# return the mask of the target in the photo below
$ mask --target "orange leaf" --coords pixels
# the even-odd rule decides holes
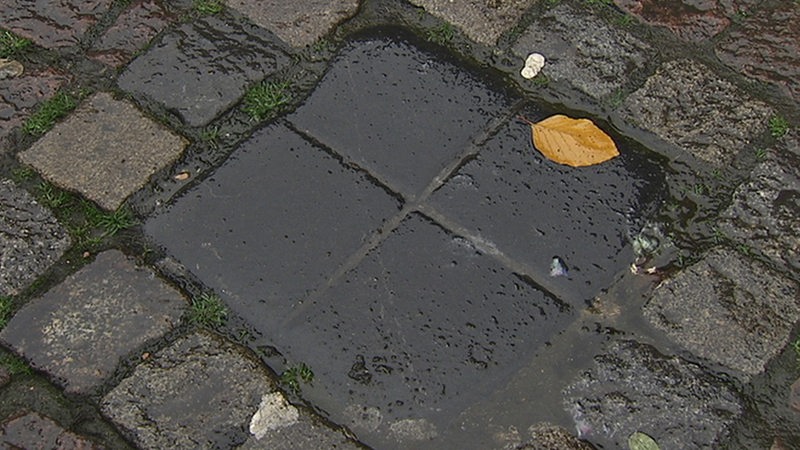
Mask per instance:
[[[575,119],[562,115],[555,115],[536,123],[528,122],[532,129],[533,144],[545,157],[557,163],[578,167],[600,164],[619,155],[619,151],[611,138],[588,119]]]

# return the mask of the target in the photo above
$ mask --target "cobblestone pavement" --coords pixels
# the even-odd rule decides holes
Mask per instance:
[[[800,448],[800,1],[504,0],[101,0],[46,2],[3,0],[0,25],[0,448],[287,448],[565,448],[629,448],[629,437],[642,432],[663,448]],[[599,165],[574,169],[549,161],[533,148],[529,124],[555,114],[591,119],[615,140],[621,156]],[[531,80],[520,75],[526,58],[535,51],[545,56],[545,67]]]

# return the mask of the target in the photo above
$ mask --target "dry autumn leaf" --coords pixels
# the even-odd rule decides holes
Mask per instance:
[[[555,115],[536,123],[520,118],[531,126],[533,143],[535,147],[547,158],[557,163],[568,165],[574,167],[581,167],[599,164],[618,156],[619,152],[613,140],[590,120],[586,119],[575,119],[562,115]]]

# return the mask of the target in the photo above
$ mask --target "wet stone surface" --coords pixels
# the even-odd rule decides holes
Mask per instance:
[[[113,0],[64,0],[56,2],[32,2],[28,0],[3,0],[3,13],[0,17],[0,28],[9,30],[46,48],[57,48],[77,45],[85,32],[112,6]]]
[[[0,179],[0,296],[8,296],[18,294],[56,262],[71,244],[69,236],[50,211],[39,205],[29,193],[17,187],[9,180]]]
[[[101,406],[103,413],[121,428],[124,434],[142,449],[189,448],[232,448],[246,441],[251,418],[258,409],[262,395],[275,390],[266,373],[255,361],[245,357],[241,349],[211,334],[199,332],[180,339],[168,347],[153,354],[135,369],[132,375],[124,380],[103,398]]]
[[[628,97],[623,104],[621,114],[629,123],[652,132],[665,141],[675,145],[699,159],[718,166],[728,164],[749,144],[750,140],[765,130],[768,118],[773,112],[766,104],[750,98],[731,84],[713,74],[708,68],[690,60],[683,59],[668,62],[661,66],[656,73],[647,80],[644,86]]]
[[[177,323],[186,304],[181,295],[156,278],[150,270],[135,267],[120,251],[112,250],[99,254],[94,262],[72,275],[42,296],[31,301],[15,314],[0,334],[0,341],[25,357],[36,368],[49,374],[70,393],[89,393],[114,372],[120,359],[139,346],[166,333]]]
[[[684,0],[667,2],[655,0],[614,0],[615,4],[625,11],[638,17],[647,23],[666,27],[678,36],[689,41],[698,42],[711,38],[725,30],[734,21],[738,21],[763,7],[756,0]]]
[[[596,448],[588,443],[578,439],[565,429],[549,424],[544,423],[530,427],[528,431],[531,440],[515,447],[515,450],[551,450],[555,449],[562,450],[592,450]]]
[[[730,250],[720,249],[711,252],[701,261],[661,284],[643,309],[644,317],[681,345],[699,356],[742,372],[749,376],[761,373],[767,362],[785,346],[794,325],[800,317],[800,290],[795,282],[784,278],[757,262],[748,260]]]
[[[551,9],[529,26],[514,46],[512,51],[522,62],[531,53],[536,52],[542,54],[546,59],[546,64],[541,73],[551,80],[568,83],[597,102],[623,87],[634,72],[642,70],[654,53],[653,49],[624,31],[617,29],[613,29],[597,17],[577,12],[573,7],[562,4]]]
[[[89,56],[110,66],[117,68],[127,63],[135,52],[146,45],[153,37],[164,29],[173,19],[161,4],[156,0],[139,0],[134,2],[124,11],[120,15],[112,26],[103,34],[90,52]]]
[[[115,100],[109,93],[98,93],[87,100],[65,120],[57,125],[28,149],[19,154],[19,158],[23,163],[34,167],[54,184],[79,192],[108,210],[116,210],[128,196],[143,186],[151,175],[176,159],[188,143],[185,139],[147,118],[127,101]]]
[[[738,187],[733,196],[732,205],[721,215],[720,230],[737,242],[742,243],[766,255],[777,264],[782,265],[791,270],[800,270],[800,147],[797,138],[793,138],[789,144],[797,150],[793,153],[782,153],[778,150],[769,151],[766,160],[758,164],[752,172],[749,180]]]
[[[270,31],[292,46],[299,47],[310,45],[332,30],[335,25],[355,14],[359,5],[359,0],[301,0],[289,2],[281,0],[228,0],[227,5],[245,15],[258,25]]]
[[[0,425],[0,443],[4,448],[15,449],[73,449],[98,450],[102,448],[85,438],[65,430],[55,422],[34,412],[32,412],[11,419]]]
[[[577,169],[557,164],[545,159],[531,144],[530,127],[518,121],[511,121],[481,147],[479,155],[465,165],[438,190],[432,195],[431,202],[435,208],[493,245],[501,252],[523,263],[536,282],[575,306],[580,306],[610,284],[619,270],[626,270],[634,258],[629,242],[647,217],[656,211],[665,177],[656,162],[648,159],[632,146],[619,142],[621,155],[603,164]],[[566,276],[552,277],[550,271],[554,257],[560,258],[567,266]],[[540,120],[541,112],[527,115],[534,121]]]
[[[738,26],[734,28],[717,46],[717,54],[721,60],[733,68],[751,76],[776,84],[797,101],[800,101],[800,38],[800,10],[796,2],[778,2],[772,7],[762,7],[754,8],[751,14]]]
[[[257,317],[264,332],[273,334],[277,325],[307,293],[321,286],[348,257],[357,250],[382,223],[398,211],[398,202],[361,173],[341,165],[337,160],[283,126],[272,126],[257,132],[235,152],[215,174],[184,195],[165,211],[149,220],[145,226],[146,232],[210,287],[231,301],[230,306],[244,317]]]
[[[449,63],[416,48],[408,41],[398,36],[393,39],[377,38],[357,40],[351,43],[333,63],[332,67],[304,105],[288,118],[293,124],[361,167],[365,167],[395,190],[408,197],[416,196],[433,180],[446,165],[464,151],[474,136],[494,118],[508,110],[509,101],[499,93],[491,90],[479,79]]]
[[[627,448],[628,437],[638,430],[654,438],[661,448],[716,448],[715,444],[724,442],[732,423],[742,411],[740,400],[723,382],[705,373],[701,367],[674,357],[665,357],[649,346],[628,341],[610,343],[606,352],[595,357],[593,366],[582,374],[565,389],[564,407],[572,414],[579,436],[609,448]]]
[[[147,96],[171,110],[175,110],[189,126],[201,126],[206,124],[240,98],[248,85],[273,73],[288,60],[269,35],[259,28],[242,23],[229,23],[215,17],[208,17],[188,24],[184,24],[168,34],[144,54],[135,59],[126,69],[118,80],[119,87],[134,94]]]
[[[468,37],[480,43],[490,46],[495,45],[502,34],[515,26],[522,13],[533,4],[534,0],[411,0],[412,4],[422,7],[431,14],[458,26]]]
[[[0,79],[0,154],[6,150],[4,143],[6,137],[32,113],[38,103],[53,96],[61,86],[69,81],[69,77],[50,69],[32,72],[25,71],[22,76],[15,78]]]
[[[316,380],[327,388],[336,403],[329,411],[336,422],[347,425],[369,444],[381,448],[423,445],[439,435],[439,428],[446,425],[451,417],[507,381],[511,375],[574,318],[570,308],[542,292],[477,249],[464,239],[448,233],[422,216],[410,216],[355,268],[286,323],[276,341],[293,359],[313,362]],[[440,447],[455,444],[437,440],[434,444]]]

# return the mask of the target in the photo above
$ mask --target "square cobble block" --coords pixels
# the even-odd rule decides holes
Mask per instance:
[[[399,211],[397,201],[365,176],[342,165],[335,159],[283,126],[272,126],[256,133],[213,175],[185,194],[166,210],[145,223],[146,231],[206,284],[227,299],[232,308],[266,332],[312,290],[320,286],[386,219]]]
[[[47,373],[72,393],[89,393],[114,372],[120,359],[149,340],[158,338],[171,329],[179,320],[186,303],[180,294],[158,279],[147,269],[138,268],[119,251],[113,250],[98,255],[94,262],[74,274],[42,296],[33,300],[16,313],[0,334],[0,341],[28,359],[34,367]]]
[[[287,322],[277,343],[293,360],[310,362],[320,383],[335,398],[338,409],[328,408],[336,422],[347,424],[371,445],[381,448],[394,448],[399,442],[433,437],[445,421],[500,387],[544,345],[574,319],[571,308],[544,293],[478,250],[465,239],[451,234],[422,216],[413,213],[382,243],[341,280]],[[352,417],[352,410],[371,411],[370,415],[382,417],[378,424]]]
[[[208,17],[189,24],[184,24],[166,36],[143,55],[135,59],[120,77],[118,81],[120,87],[128,92],[145,95],[171,109],[176,110],[189,126],[203,126],[232,105],[243,95],[248,85],[274,72],[289,59],[278,50],[273,38],[257,27],[241,23],[228,23],[214,17]]]
[[[289,119],[299,128],[367,170],[397,191],[412,197],[424,189],[452,159],[464,151],[473,136],[508,107],[508,101],[469,73],[418,49],[402,38],[376,38],[353,41],[333,63],[332,67],[304,105]]]
[[[58,185],[79,192],[108,210],[116,210],[127,197],[144,185],[152,174],[177,159],[187,144],[185,139],[149,119],[128,102],[116,100],[108,93],[98,93],[89,99],[64,121],[58,124],[26,151],[19,154],[19,159],[24,163],[32,166],[43,174],[45,178]]]

